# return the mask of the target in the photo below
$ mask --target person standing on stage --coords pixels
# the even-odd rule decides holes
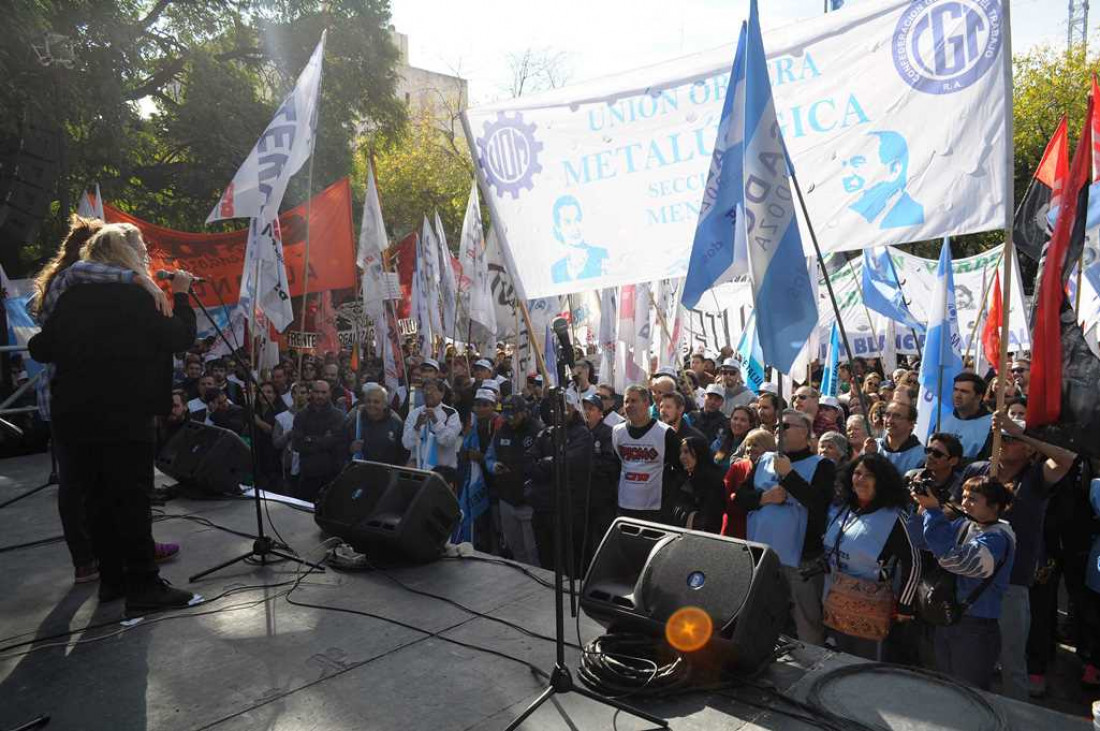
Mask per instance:
[[[172,354],[186,350],[194,343],[196,332],[195,316],[186,296],[193,278],[186,272],[178,272],[172,282],[174,305],[171,318],[164,316],[148,293],[125,283],[76,286],[59,297],[52,316],[29,344],[33,359],[56,366],[51,382],[51,413],[56,441],[63,447],[69,467],[84,480],[92,541],[99,565],[101,602],[125,596],[127,616],[190,605],[201,599],[190,592],[172,588],[158,573],[152,536],[149,491],[152,485],[155,442],[155,416],[168,414],[171,406]],[[130,224],[107,224],[81,248],[81,259],[128,268],[143,278],[148,278],[148,254],[139,230]],[[127,373],[129,398],[119,401],[112,390],[98,387],[120,373]]]

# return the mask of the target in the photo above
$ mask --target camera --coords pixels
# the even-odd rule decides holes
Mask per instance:
[[[931,474],[923,470],[921,472],[907,479],[907,487],[912,495],[922,495],[934,497],[942,504],[946,503],[950,497],[948,489],[948,485],[938,486]]]

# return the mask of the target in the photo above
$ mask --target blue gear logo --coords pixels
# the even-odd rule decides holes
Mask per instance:
[[[543,144],[534,138],[536,127],[535,123],[525,123],[518,111],[512,118],[502,112],[498,112],[496,121],[484,123],[484,133],[476,142],[479,149],[479,162],[486,174],[489,183],[495,187],[498,198],[510,193],[513,199],[518,199],[521,190],[531,190],[533,186],[532,177],[543,170],[537,156],[543,149]]]

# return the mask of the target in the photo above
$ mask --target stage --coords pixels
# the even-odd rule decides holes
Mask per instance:
[[[401,585],[443,596],[476,611],[551,638],[554,630],[553,591],[512,566],[469,558],[453,558],[387,572],[302,574],[286,562],[262,567],[240,563],[189,586],[185,577],[246,551],[251,541],[200,521],[243,532],[254,530],[254,509],[248,500],[175,500],[163,507],[153,530],[156,540],[180,542],[182,553],[160,567],[163,576],[212,600],[186,611],[154,615],[126,629],[121,624],[123,601],[98,606],[96,584],[73,585],[71,560],[63,540],[0,553],[0,731],[14,728],[42,714],[52,717],[47,729],[220,729],[327,729],[461,730],[502,728],[543,690],[545,681],[520,662],[470,647],[486,648],[551,670],[555,645],[437,598],[419,596]],[[867,722],[895,729],[979,729],[989,718],[939,689],[903,680],[895,684],[857,677],[834,686],[828,697]],[[639,704],[677,729],[799,731],[813,727],[779,713],[713,692]],[[0,548],[61,536],[54,486],[0,510]],[[533,729],[644,729],[646,723],[571,694],[542,707],[523,727]],[[820,673],[857,660],[816,647],[799,647],[775,663],[760,679],[799,699]],[[319,559],[323,537],[310,514],[273,502],[268,507],[275,528],[304,558]],[[47,455],[0,460],[0,503],[42,483],[50,469]],[[1090,729],[1087,721],[989,695],[1016,729]],[[599,635],[602,628],[582,615],[579,626],[583,643]],[[577,644],[577,627],[567,613],[567,640]],[[566,655],[575,669],[579,653],[571,648]],[[324,605],[327,609],[298,606],[290,602]]]

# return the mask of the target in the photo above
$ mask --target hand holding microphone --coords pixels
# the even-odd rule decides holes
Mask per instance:
[[[184,270],[169,271],[165,270],[158,270],[155,275],[157,280],[172,280],[172,293],[187,293],[190,289],[193,282],[205,282],[203,278],[195,276]]]

